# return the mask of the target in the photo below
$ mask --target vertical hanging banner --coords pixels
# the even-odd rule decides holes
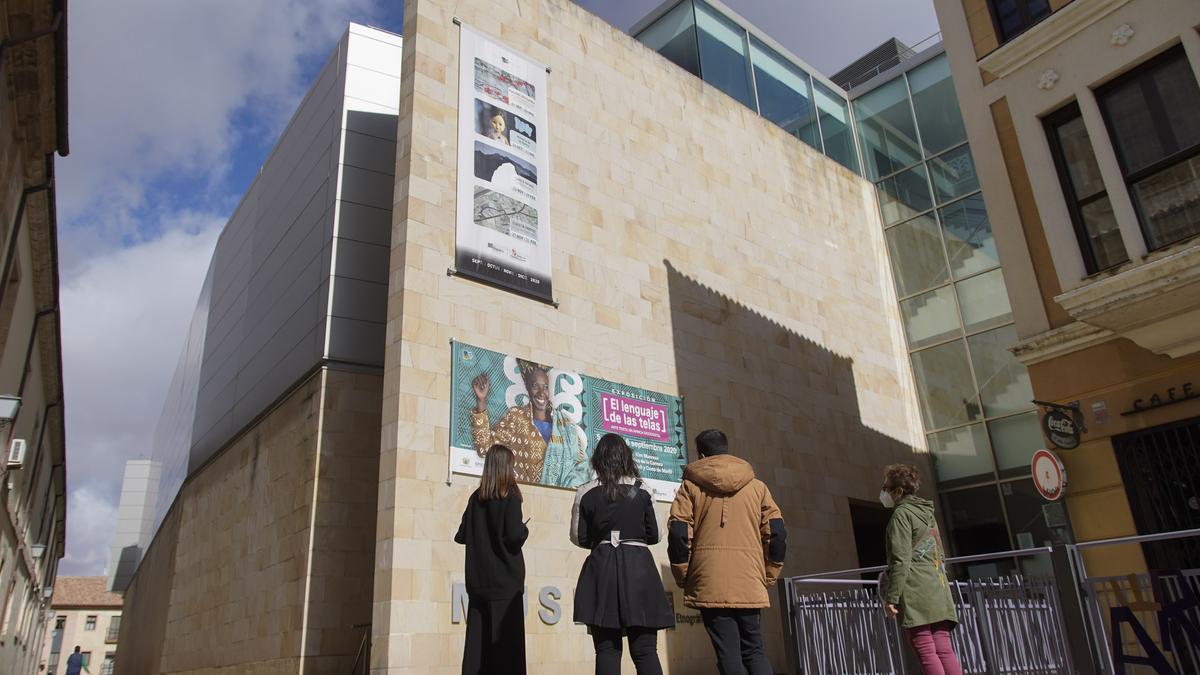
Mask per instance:
[[[549,155],[546,130],[547,116],[546,68],[463,25],[460,39],[458,167],[455,272],[547,302],[552,302],[549,212]]]

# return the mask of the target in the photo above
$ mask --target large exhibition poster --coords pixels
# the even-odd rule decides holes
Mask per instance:
[[[620,384],[454,341],[452,348],[452,383],[450,436],[452,472],[480,476],[483,466],[483,455],[494,442],[504,444],[514,450],[519,481],[568,488],[577,486],[595,478],[589,460],[597,441],[608,432],[620,434],[631,448],[642,478],[658,500],[670,501],[674,496],[687,461],[682,398]]]
[[[552,301],[550,250],[546,74],[545,67],[518,54],[487,37],[463,25],[461,33],[456,241],[456,272],[548,302]]]

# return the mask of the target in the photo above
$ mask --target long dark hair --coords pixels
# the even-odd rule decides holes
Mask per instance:
[[[632,490],[624,490],[628,487],[620,482],[623,478],[636,478],[635,484],[640,484],[640,475],[629,447],[620,435],[613,433],[608,433],[599,440],[591,458],[591,464],[609,499],[615,501],[621,498],[623,491],[632,495]]]
[[[504,498],[512,494],[520,501],[521,494],[516,481],[513,452],[506,446],[500,444],[496,444],[491,446],[486,455],[478,493],[478,501],[485,501]]]

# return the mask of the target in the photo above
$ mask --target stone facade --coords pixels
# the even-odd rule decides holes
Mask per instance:
[[[1066,500],[1075,540],[1084,541],[1144,534],[1159,528],[1136,520],[1136,492],[1121,471],[1117,447],[1132,434],[1200,421],[1200,398],[1148,411],[1135,410],[1135,401],[1182,394],[1184,385],[1200,381],[1199,276],[1200,241],[1194,236],[1154,250],[1146,237],[1131,186],[1127,184],[1097,91],[1168,49],[1181,48],[1193,74],[1200,74],[1200,4],[1186,0],[1083,0],[1049,3],[1050,15],[1006,42],[999,37],[984,0],[934,0],[1007,285],[1020,342],[1012,350],[1027,365],[1035,399],[1059,403],[1079,402],[1085,427],[1079,448],[1059,452],[1070,480]],[[1048,136],[1046,120],[1069,105],[1076,105],[1127,261],[1100,271],[1088,268]],[[1100,576],[1146,571],[1147,563],[1140,545],[1091,548],[1083,554],[1089,574]],[[1194,477],[1194,465],[1181,462],[1170,470]],[[1196,442],[1181,441],[1180,457],[1193,454]],[[1144,485],[1141,490],[1159,491],[1161,485]]]
[[[122,625],[121,673],[345,673],[352,665],[365,625],[369,623],[381,378],[377,375],[320,369],[214,458],[184,485],[126,593],[128,611]]]
[[[4,44],[0,83],[0,257],[0,395],[20,398],[20,406],[14,418],[0,422],[0,450],[6,457],[12,441],[25,441],[25,460],[17,467],[0,460],[0,673],[34,673],[38,665],[46,623],[44,617],[65,545],[66,494],[65,447],[54,188],[55,153],[67,154],[65,87],[66,22],[61,3],[38,0],[14,0],[0,4],[0,43]]]
[[[883,463],[921,460],[918,419],[872,186],[568,0],[406,2],[384,387],[372,670],[390,674],[459,672],[464,626],[452,624],[452,583],[462,580],[463,552],[451,539],[475,479],[447,475],[450,374],[449,342],[452,338],[624,383],[685,396],[688,437],[711,425],[726,429],[737,453],[749,459],[780,501],[790,529],[788,573],[857,566],[848,500],[874,500]],[[553,283],[559,306],[546,305],[445,274],[453,264],[458,93],[458,32],[454,17],[550,67],[548,82]],[[593,648],[584,628],[571,624],[571,590],[585,555],[567,542],[572,491],[525,487],[525,514],[533,517],[526,553],[530,607],[526,622],[530,673],[554,673],[591,668]],[[700,625],[682,625],[659,641],[669,673],[712,672],[712,651]],[[563,590],[563,621],[549,626],[537,618],[537,589],[551,585]],[[777,609],[763,614],[772,661],[784,669]],[[653,548],[668,581],[665,544]]]

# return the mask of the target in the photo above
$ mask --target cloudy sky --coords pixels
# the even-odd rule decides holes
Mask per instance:
[[[349,20],[401,32],[400,0],[115,0],[71,4],[69,56],[70,156],[59,160],[57,188],[61,261],[64,364],[68,444],[68,544],[61,574],[103,574],[125,460],[149,456],[150,443],[216,237]],[[772,27],[772,36],[822,72],[831,73],[892,35],[911,42],[937,31],[930,0],[725,0],[727,4],[757,24]],[[623,29],[658,4],[658,0],[585,0],[581,3]]]

